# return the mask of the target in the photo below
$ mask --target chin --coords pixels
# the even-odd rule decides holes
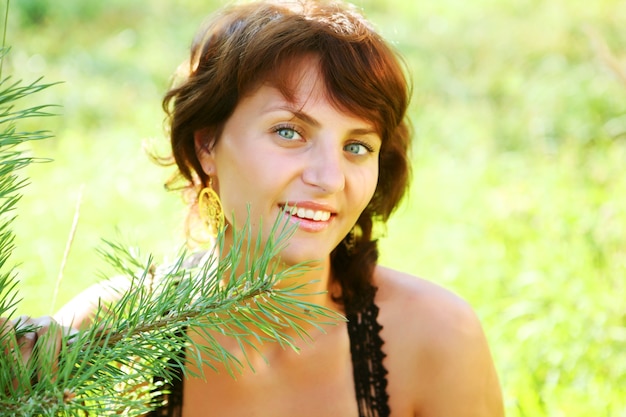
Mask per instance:
[[[310,267],[316,268],[324,264],[329,258],[329,252],[320,251],[319,248],[314,249],[312,248],[300,248],[289,243],[288,246],[281,252],[280,256],[283,263],[289,266],[305,263]]]

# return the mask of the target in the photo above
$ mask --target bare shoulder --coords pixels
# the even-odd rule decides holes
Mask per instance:
[[[386,363],[389,373],[389,390],[393,390],[402,397],[411,399],[411,412],[424,416],[503,416],[503,409],[500,387],[491,355],[481,323],[471,306],[456,294],[434,283],[391,269],[377,267],[374,277],[377,288],[376,302],[380,310],[379,321],[383,328],[384,350],[387,355]],[[400,404],[396,406],[406,408],[408,404]]]
[[[471,306],[459,296],[448,290],[434,283],[402,272],[378,266],[375,273],[375,284],[378,288],[376,299],[377,304],[381,310],[380,315],[381,320],[391,321],[387,324],[391,326],[396,322],[401,322],[406,331],[408,325],[412,331],[419,333],[436,329],[439,339],[448,337],[452,339],[462,337],[466,333],[480,330],[480,323]],[[434,343],[436,340],[425,341],[418,339],[423,342]]]

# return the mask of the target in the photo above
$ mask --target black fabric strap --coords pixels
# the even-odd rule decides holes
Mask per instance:
[[[183,371],[179,364],[185,362],[185,351],[183,347],[179,354],[180,363],[173,360],[168,361],[168,366],[170,366],[171,372],[174,377],[171,381],[166,381],[162,378],[158,377],[153,377],[153,382],[156,386],[155,389],[159,391],[156,401],[163,404],[145,415],[147,417],[182,417],[183,392],[185,379]]]
[[[391,414],[388,402],[389,397],[386,390],[387,386],[387,371],[382,361],[386,355],[382,352],[383,341],[379,334],[382,328],[377,320],[379,309],[373,301],[366,308],[356,314],[347,314],[353,370],[355,389],[359,412],[359,417],[387,417]]]

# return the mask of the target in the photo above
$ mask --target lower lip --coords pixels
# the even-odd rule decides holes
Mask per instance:
[[[330,216],[329,220],[323,221],[316,221],[309,219],[305,219],[285,213],[286,216],[290,216],[289,218],[290,222],[298,224],[298,229],[308,232],[320,232],[328,228],[334,216]]]

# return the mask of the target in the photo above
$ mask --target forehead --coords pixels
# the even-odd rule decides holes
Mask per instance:
[[[242,98],[253,95],[263,87],[272,87],[263,91],[274,90],[275,101],[281,100],[294,109],[302,109],[306,107],[323,101],[329,103],[339,112],[356,119],[363,121],[372,126],[377,126],[377,121],[362,117],[350,107],[342,102],[341,98],[346,96],[344,91],[333,91],[329,89],[329,85],[322,72],[319,58],[314,54],[284,60],[276,65],[271,72],[258,80],[247,92]]]
[[[244,92],[243,96],[252,95],[262,86],[268,86],[273,87],[282,93],[283,96],[289,101],[295,103],[299,101],[304,97],[314,94],[327,94],[327,89],[325,81],[320,69],[319,60],[313,55],[306,55],[302,57],[285,59],[277,63],[264,74],[259,74],[258,78],[247,83],[249,86],[243,85],[240,90]]]

